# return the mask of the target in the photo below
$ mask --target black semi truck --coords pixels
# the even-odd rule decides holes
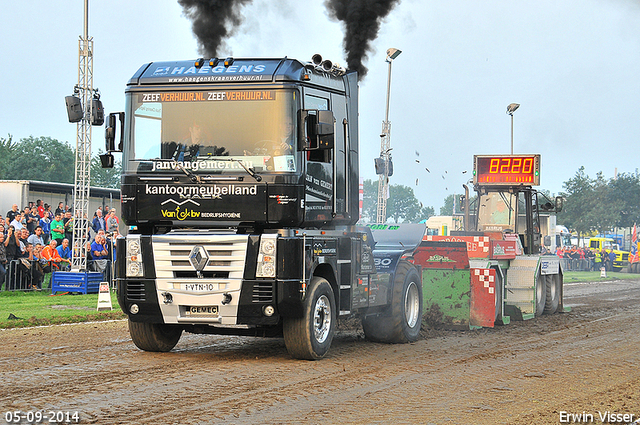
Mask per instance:
[[[119,305],[128,316],[131,339],[143,351],[169,351],[177,344],[182,332],[263,336],[283,336],[288,352],[297,359],[322,359],[331,345],[338,317],[360,316],[367,339],[389,343],[413,341],[418,337],[422,316],[422,287],[419,269],[412,263],[411,254],[424,235],[424,225],[388,225],[359,226],[358,76],[317,57],[307,64],[293,59],[246,59],[234,58],[153,63],[143,65],[127,83],[125,112],[110,113],[106,125],[106,153],[101,158],[104,167],[114,166],[113,152],[122,152],[121,214],[131,231],[117,242],[116,282]]]

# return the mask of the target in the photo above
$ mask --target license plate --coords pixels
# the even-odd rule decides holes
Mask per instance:
[[[181,284],[181,289],[186,291],[193,292],[210,292],[219,290],[219,283],[194,283],[192,284]]]
[[[187,306],[186,309],[186,315],[191,316],[218,316],[218,306]]]

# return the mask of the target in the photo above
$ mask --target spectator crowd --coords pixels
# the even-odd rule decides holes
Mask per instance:
[[[90,270],[106,273],[105,278],[109,276],[114,255],[115,241],[119,234],[119,221],[115,210],[105,206],[104,211],[100,208],[96,211],[92,219],[74,216],[72,210],[61,201],[53,212],[52,207],[38,199],[35,203],[31,202],[21,210],[16,203],[3,217],[0,212],[0,289],[11,290],[40,290],[47,274],[57,270],[69,270],[72,259],[72,249],[79,250],[83,243],[87,250],[87,263]],[[78,241],[74,245],[74,222],[81,227],[86,225],[87,239],[82,242]]]
[[[567,246],[557,248],[556,255],[563,260],[563,266],[565,270],[574,271],[598,271],[603,267],[608,271],[613,270],[613,264],[617,255],[611,250],[598,250],[587,247],[579,247],[575,246]]]

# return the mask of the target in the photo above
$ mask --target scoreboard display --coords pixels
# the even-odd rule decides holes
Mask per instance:
[[[473,182],[478,185],[493,186],[522,185],[527,186],[540,185],[540,154],[533,154],[531,155],[474,155],[474,171]]]

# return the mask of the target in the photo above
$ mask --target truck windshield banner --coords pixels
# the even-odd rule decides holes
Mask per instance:
[[[276,92],[268,90],[264,91],[232,90],[230,91],[185,91],[175,92],[147,93],[139,94],[138,100],[140,103],[175,102],[195,102],[218,101],[271,101],[276,100]]]

